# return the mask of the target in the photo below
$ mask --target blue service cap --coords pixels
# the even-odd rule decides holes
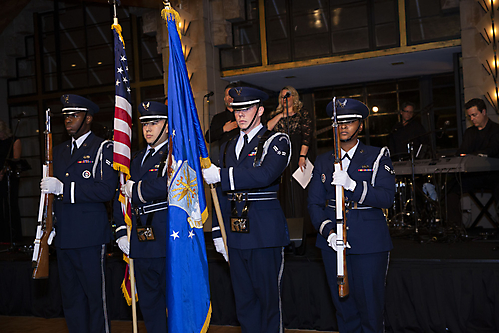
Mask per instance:
[[[61,96],[61,102],[63,106],[61,112],[64,114],[71,114],[79,112],[88,112],[89,115],[93,115],[100,110],[98,106],[94,103],[88,99],[78,95],[70,94],[65,94]]]
[[[356,120],[361,120],[367,118],[369,115],[369,110],[367,106],[363,103],[357,100],[348,98],[340,98],[336,99],[336,103],[337,119],[338,123],[342,123],[349,122]],[[333,118],[333,100],[326,106],[326,111],[329,117]]]
[[[165,104],[154,101],[144,101],[139,106],[139,111],[141,115],[139,118],[142,123],[150,122],[152,121],[156,121],[160,119],[168,119],[167,112],[168,114],[167,107]]]
[[[233,99],[233,102],[229,105],[235,110],[243,110],[249,108],[255,104],[259,104],[264,101],[268,99],[268,95],[264,92],[258,89],[249,87],[235,87],[230,89],[229,94]]]

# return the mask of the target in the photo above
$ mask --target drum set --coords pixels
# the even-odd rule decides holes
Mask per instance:
[[[444,223],[447,213],[447,209],[454,209],[446,204],[446,195],[447,175],[442,173],[430,174],[422,174],[416,175],[414,165],[415,165],[414,154],[410,154],[399,159],[409,159],[411,165],[412,173],[408,175],[396,175],[394,204],[390,208],[385,211],[390,232],[392,237],[408,237],[420,242],[429,241],[450,241],[459,239],[466,230],[454,230]]]
[[[432,175],[418,177],[414,180],[407,176],[397,176],[395,186],[396,191],[393,206],[387,210],[387,218],[390,234],[394,237],[401,236],[426,237],[435,242],[446,234],[443,222],[442,212],[440,198],[434,178]]]

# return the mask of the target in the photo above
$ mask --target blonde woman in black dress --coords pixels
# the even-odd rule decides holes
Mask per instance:
[[[287,133],[291,139],[292,147],[292,151],[291,162],[284,172],[283,175],[282,185],[279,191],[279,199],[285,213],[286,217],[304,217],[306,210],[306,202],[305,191],[297,181],[292,178],[292,174],[298,168],[303,169],[307,167],[306,163],[306,159],[309,149],[311,137],[311,119],[308,111],[304,109],[298,93],[295,88],[289,86],[282,88],[279,94],[279,104],[275,111],[271,112],[270,119],[267,124],[268,129],[278,132]]]

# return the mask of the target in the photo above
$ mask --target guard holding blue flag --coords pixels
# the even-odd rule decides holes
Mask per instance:
[[[121,189],[122,193],[132,201],[132,218],[131,241],[128,243],[126,226],[119,201],[115,201],[114,214],[117,227],[116,232],[118,247],[134,261],[134,267],[139,304],[148,333],[167,332],[166,301],[166,250],[167,220],[167,186],[166,165],[168,153],[168,135],[167,106],[161,103],[152,101],[141,103],[139,107],[140,118],[143,128],[143,134],[148,146],[133,157],[130,167],[131,177]]]
[[[335,156],[333,151],[321,155],[317,158],[309,190],[308,207],[313,225],[318,231],[316,246],[321,249],[327,277],[336,311],[336,315],[340,332],[384,332],[383,320],[385,281],[389,258],[389,252],[393,247],[382,208],[388,208],[393,204],[395,189],[395,176],[387,147],[379,148],[365,145],[357,139],[363,128],[363,120],[368,117],[369,111],[366,105],[354,99],[337,99],[337,119],[341,144],[342,170],[334,171]],[[343,186],[346,206],[347,240],[346,259],[350,294],[341,299],[338,294],[337,275],[335,194],[335,193],[335,185]],[[331,101],[326,110],[329,116],[333,117],[333,106]]]
[[[223,195],[221,202],[229,252],[231,280],[235,296],[237,316],[243,333],[250,332],[283,332],[281,305],[281,279],[284,266],[284,248],[290,241],[285,217],[277,197],[281,174],[289,163],[291,150],[289,138],[286,134],[269,131],[261,123],[261,117],[265,111],[261,103],[269,97],[265,93],[257,89],[247,87],[231,88],[229,94],[233,98],[232,107],[241,133],[221,146],[220,168],[213,165],[209,168],[202,171],[205,181],[210,184],[220,182]],[[219,224],[215,222],[213,226],[213,236],[216,249],[227,259],[221,236]]]
[[[91,132],[92,117],[100,110],[97,105],[84,97],[68,94],[61,97],[64,126],[72,139],[53,148],[53,177],[44,177],[41,182],[42,191],[55,194],[54,206],[56,235],[54,240],[56,249],[64,313],[69,332],[110,332],[107,311],[105,285],[105,260],[106,244],[113,238],[105,204],[111,200],[115,193],[119,174],[112,168],[113,146],[112,141],[105,141]]]

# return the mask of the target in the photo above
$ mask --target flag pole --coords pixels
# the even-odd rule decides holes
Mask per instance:
[[[224,222],[223,219],[220,207],[217,193],[214,184],[210,184],[210,188],[217,217],[219,224],[224,246],[227,256],[228,260],[227,261],[230,266],[228,247],[227,244],[227,240]]]
[[[136,290],[134,270],[134,264],[133,259],[128,256],[129,271],[130,277],[132,308],[132,317],[133,333],[138,333],[137,311],[136,306]],[[113,4],[113,25],[119,25],[118,20],[117,14],[117,10],[116,1],[121,5],[120,0],[112,0]],[[127,240],[130,245],[131,238],[131,225],[127,225]],[[129,199],[125,199],[125,208],[124,212],[124,216],[128,210],[128,206],[130,203]],[[126,179],[125,174],[120,170],[120,176],[122,179]]]
[[[136,302],[135,283],[134,268],[134,264],[133,259],[129,257],[129,270],[131,287],[132,311],[132,313],[133,333],[138,333],[137,315]],[[130,244],[131,231],[131,227],[127,225],[127,239]],[[125,206],[126,207],[129,205],[128,200]]]

